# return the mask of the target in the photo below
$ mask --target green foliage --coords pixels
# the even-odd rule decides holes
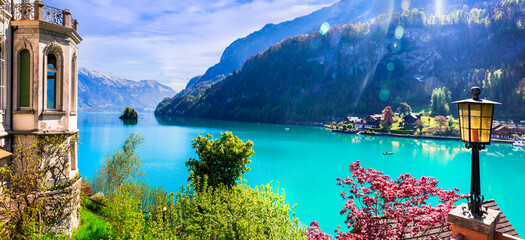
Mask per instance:
[[[353,124],[344,124],[346,125],[342,125],[343,130],[350,130],[354,128]]]
[[[419,131],[420,136],[423,132],[422,132],[424,128],[424,122],[423,124],[422,120],[418,119],[417,121],[416,119],[415,125],[415,129],[419,130]]]
[[[192,174],[190,186],[185,186],[175,195],[160,188],[154,188],[129,176],[136,175],[140,176],[142,163],[134,151],[143,138],[131,134],[121,148],[125,149],[107,157],[103,166],[114,165],[119,166],[111,169],[128,169],[127,163],[134,162],[138,166],[132,170],[120,171],[128,174],[115,175],[121,179],[120,184],[107,185],[100,189],[112,189],[107,201],[109,222],[109,228],[95,227],[103,239],[138,239],[304,239],[304,229],[300,227],[298,219],[288,214],[292,209],[285,201],[284,190],[269,185],[251,188],[244,181],[240,184],[236,184],[236,179],[247,170],[248,159],[253,153],[251,141],[245,143],[228,132],[221,134],[221,139],[215,140],[209,135],[195,139],[193,145],[200,157],[201,162],[196,160],[191,164],[197,164],[200,168],[209,169],[219,172],[228,170],[224,166],[229,166],[236,169],[235,173],[222,172],[222,176],[213,178],[219,180],[215,186],[208,185],[209,172],[197,174]],[[108,159],[119,159],[126,164],[110,164]],[[200,164],[206,161],[214,163],[208,168]],[[225,179],[231,181],[233,185],[224,184]],[[104,171],[106,177],[108,171]]]
[[[222,184],[228,187],[234,186],[239,178],[250,168],[245,166],[251,162],[249,158],[255,152],[252,150],[253,142],[249,141],[245,143],[230,132],[221,133],[221,139],[213,139],[212,135],[208,134],[204,137],[200,136],[193,140],[192,145],[200,159],[191,159],[186,162],[186,166],[189,167],[190,175],[189,180],[193,181],[197,179],[203,179],[207,177],[208,185],[212,187],[216,187]]]
[[[106,156],[102,164],[97,170],[93,180],[94,190],[97,192],[103,192],[107,198],[111,198],[118,189],[119,187],[132,180],[144,175],[142,168],[142,162],[136,151],[139,145],[144,142],[144,138],[137,134],[131,133],[117,151],[112,156]]]
[[[446,89],[448,88],[445,87],[441,88],[436,88],[432,91],[431,102],[431,107],[432,115],[436,116],[439,115],[448,115],[449,111],[450,111],[448,103],[451,102],[451,92]]]
[[[73,234],[73,239],[80,240],[104,240],[109,239],[108,222],[98,216],[83,208],[80,208],[80,227]]]
[[[136,111],[132,108],[127,107],[119,118],[122,119],[138,119],[138,115]]]
[[[78,180],[78,178],[69,179],[69,157],[73,148],[78,140],[78,134],[73,135],[35,136],[20,136],[15,139],[14,151],[11,163],[0,167],[0,183],[9,182],[9,188],[0,185],[0,212],[9,220],[5,223],[0,223],[0,232],[6,239],[17,239],[44,238],[60,220],[74,208],[72,199],[76,197],[65,190],[65,195],[53,202],[48,201],[48,191],[62,190]]]
[[[289,213],[292,208],[285,201],[284,191],[270,185],[260,186],[253,189],[248,186],[245,181],[230,188],[223,185],[213,188],[205,185],[201,191],[195,191],[194,186],[183,187],[177,195],[177,199],[175,207],[176,215],[175,227],[177,231],[177,235],[184,239],[305,239],[304,229],[300,227],[298,220],[294,215],[291,219]]]
[[[116,191],[110,201],[111,210],[110,214],[111,224],[111,230],[113,239],[141,239],[144,232],[144,227],[145,221],[143,217],[142,206],[140,199],[136,198],[135,189],[135,184],[127,182],[120,186]]]
[[[397,107],[397,112],[399,113],[401,118],[402,118],[412,113],[412,109],[410,105],[409,104],[405,102],[401,102],[398,108]]]

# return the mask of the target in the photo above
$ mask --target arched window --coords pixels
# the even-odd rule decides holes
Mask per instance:
[[[77,100],[77,80],[78,76],[77,67],[77,59],[75,55],[72,60],[71,73],[72,73],[71,80],[71,89],[70,96],[71,94],[70,106],[71,112],[76,112]]]
[[[19,107],[30,107],[31,92],[30,75],[30,55],[29,51],[26,49],[20,52],[19,76],[19,95]]]
[[[53,54],[48,54],[47,59],[47,64],[46,87],[46,98],[47,96],[46,105],[46,109],[56,109],[57,107],[57,75],[58,71],[57,64],[57,59],[55,55]]]
[[[5,93],[6,89],[5,91],[4,70],[4,62],[5,62],[3,58],[3,48],[0,47],[0,113],[4,114],[3,113],[3,110],[5,110],[4,104],[5,100],[4,99]],[[0,118],[0,122],[3,122],[3,118],[4,117]]]

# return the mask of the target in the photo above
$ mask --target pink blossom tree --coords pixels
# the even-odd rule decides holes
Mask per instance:
[[[348,228],[353,230],[349,232],[335,231],[337,240],[360,239],[393,239],[414,238],[435,239],[444,231],[450,230],[450,225],[447,221],[447,215],[455,207],[454,203],[467,196],[458,194],[459,189],[445,190],[437,187],[438,181],[432,177],[423,177],[416,179],[407,173],[400,176],[397,180],[393,180],[382,172],[361,167],[360,162],[356,161],[350,165],[349,170],[351,174],[344,179],[337,179],[339,185],[344,189],[340,196],[347,201],[340,213],[346,216],[346,224]],[[307,232],[307,239],[312,240],[334,239],[320,230],[317,222],[313,222]],[[432,198],[436,198],[440,203],[433,207],[428,202]],[[431,236],[427,236],[430,229],[437,229],[437,233]]]

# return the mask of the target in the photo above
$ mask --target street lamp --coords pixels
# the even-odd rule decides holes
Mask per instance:
[[[472,150],[471,186],[471,191],[468,199],[469,203],[469,208],[474,215],[480,217],[484,214],[481,208],[483,200],[484,200],[480,190],[480,177],[479,154],[479,150],[485,149],[485,145],[490,145],[492,130],[493,115],[494,105],[498,105],[502,103],[485,100],[479,98],[481,91],[479,87],[472,87],[471,92],[473,98],[454,102],[452,102],[458,104],[460,127],[461,141],[466,142],[465,147]]]

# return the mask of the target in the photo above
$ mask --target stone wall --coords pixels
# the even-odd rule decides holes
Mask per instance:
[[[47,214],[50,214],[55,220],[45,228],[45,232],[53,232],[62,233],[70,237],[74,230],[78,228],[80,221],[80,213],[79,213],[81,185],[82,180],[80,177],[74,180],[73,179],[71,185],[59,190],[53,191],[48,191],[44,192],[45,197],[44,208]],[[0,222],[6,223],[9,220],[5,213],[0,212]]]

